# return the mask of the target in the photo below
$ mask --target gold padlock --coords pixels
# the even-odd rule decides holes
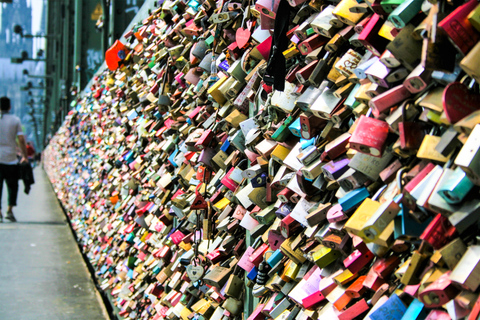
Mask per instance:
[[[435,148],[440,141],[442,137],[431,135],[425,135],[421,145],[417,153],[417,157],[423,159],[431,160],[440,162],[444,163],[448,161],[451,155],[451,154],[446,157],[439,153]]]
[[[351,26],[355,26],[360,20],[363,17],[364,13],[358,13],[352,12],[351,13],[350,8],[357,5],[358,3],[354,0],[342,0],[335,8],[332,13],[335,16],[342,22],[346,24]]]
[[[466,56],[462,59],[460,63],[460,67],[471,77],[475,79],[476,81],[480,81],[480,42],[479,42],[472,48]]]

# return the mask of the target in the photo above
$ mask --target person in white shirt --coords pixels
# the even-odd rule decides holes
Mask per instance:
[[[10,98],[6,97],[1,97],[0,100],[0,222],[3,222],[3,216],[1,212],[1,205],[3,182],[5,180],[7,186],[8,196],[8,206],[6,216],[6,218],[14,223],[16,220],[13,214],[13,207],[17,205],[18,183],[20,173],[18,165],[19,161],[17,157],[17,144],[20,148],[22,156],[20,163],[28,162],[26,143],[20,120],[19,118],[8,113],[11,108]]]

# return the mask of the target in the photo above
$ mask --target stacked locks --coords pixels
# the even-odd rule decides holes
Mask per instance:
[[[118,43],[107,52],[108,68],[72,103],[72,110],[45,152],[47,172],[103,288],[111,297],[125,319],[275,320],[354,319],[477,319],[480,312],[480,247],[477,243],[480,215],[479,189],[480,181],[480,95],[476,81],[480,80],[480,9],[476,1],[368,0],[266,0],[235,2],[167,0],[150,11],[150,15],[126,34],[127,44]]]

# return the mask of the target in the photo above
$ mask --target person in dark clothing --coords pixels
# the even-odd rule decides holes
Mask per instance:
[[[35,166],[35,157],[36,153],[34,148],[32,142],[28,141],[26,146],[27,150],[27,151],[28,160],[33,169]]]
[[[0,100],[0,222],[3,222],[3,217],[1,211],[1,202],[3,185],[3,181],[5,180],[8,192],[8,206],[6,216],[6,218],[14,223],[16,220],[13,214],[13,208],[16,204],[18,191],[19,170],[17,154],[17,145],[19,146],[22,154],[21,163],[28,163],[26,143],[20,120],[19,118],[8,113],[11,107],[10,99],[6,97],[1,97]]]

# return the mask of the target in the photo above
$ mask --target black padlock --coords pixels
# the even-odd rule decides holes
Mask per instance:
[[[267,281],[268,273],[270,267],[265,259],[260,264],[258,270],[257,276],[256,279],[256,283],[259,285],[265,285]]]

